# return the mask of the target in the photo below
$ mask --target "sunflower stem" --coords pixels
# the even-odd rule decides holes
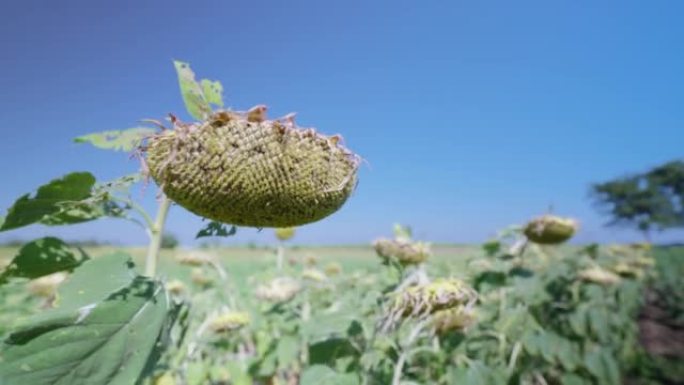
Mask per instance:
[[[421,320],[414,327],[411,331],[405,343],[402,347],[402,350],[398,359],[395,365],[393,374],[392,385],[400,385],[404,366],[410,349],[421,332],[427,324],[427,320]]]
[[[157,263],[163,234],[164,227],[171,201],[166,195],[162,195],[155,221],[151,228],[149,230],[151,238],[147,254],[145,268],[145,275],[149,277],[154,277],[156,274]]]

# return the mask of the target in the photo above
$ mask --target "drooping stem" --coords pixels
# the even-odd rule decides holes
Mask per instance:
[[[156,271],[158,256],[163,234],[164,226],[171,201],[166,195],[162,195],[155,221],[150,231],[150,236],[151,238],[147,254],[145,268],[145,275],[149,277],[153,277],[156,275]]]
[[[430,282],[425,266],[425,264],[421,263],[407,276],[405,277],[395,290],[397,292],[401,291],[413,285],[420,285],[429,284]]]
[[[411,331],[405,343],[402,347],[402,351],[395,365],[393,374],[392,385],[400,385],[404,366],[408,355],[408,351],[411,347],[420,333],[426,325],[426,321],[422,320],[417,324],[414,327]]]

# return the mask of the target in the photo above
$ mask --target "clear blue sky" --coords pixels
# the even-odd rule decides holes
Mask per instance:
[[[71,143],[73,137],[90,132],[135,126],[139,118],[160,118],[170,111],[186,116],[178,90],[171,59],[188,60],[200,76],[222,80],[229,105],[239,110],[264,102],[273,116],[298,111],[298,122],[329,134],[342,133],[349,147],[368,159],[354,197],[334,216],[301,229],[297,238],[300,243],[367,242],[379,235],[388,235],[393,222],[412,224],[419,238],[440,242],[480,242],[507,224],[521,222],[553,205],[558,214],[577,216],[584,226],[577,241],[633,240],[634,232],[601,227],[605,219],[596,214],[587,197],[589,184],[637,171],[684,155],[684,1],[308,1],[63,1],[4,1],[1,6],[0,41],[0,157],[0,207],[9,207],[18,196],[55,177],[76,170],[90,170],[103,181],[133,171],[137,165],[124,154],[104,152]],[[0,235],[0,240],[58,234],[68,239],[91,238],[129,243],[145,243],[145,236],[127,222],[105,221],[61,229],[33,227]],[[175,206],[170,215],[168,228],[190,245],[201,221]],[[232,242],[265,242],[274,237],[271,232],[243,228]],[[154,189],[136,193],[151,210],[154,205]]]

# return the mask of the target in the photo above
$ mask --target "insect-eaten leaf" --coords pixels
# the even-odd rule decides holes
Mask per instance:
[[[37,278],[61,271],[70,271],[82,264],[88,257],[81,249],[75,249],[70,247],[60,239],[52,237],[45,237],[33,241],[24,245],[5,270],[0,276],[0,284],[6,283],[9,278],[28,278],[32,279]]]
[[[75,138],[73,142],[80,143],[89,143],[97,148],[109,150],[130,152],[137,148],[146,137],[153,135],[156,131],[153,128],[139,127],[122,130],[113,130],[89,134]]]
[[[201,82],[202,89],[207,102],[222,107],[224,106],[223,99],[222,100],[223,89],[222,84],[218,81],[213,81],[206,79],[202,79]]]
[[[129,256],[122,254],[114,254],[90,260],[82,265],[62,287],[59,292],[57,308],[20,321],[0,346],[0,384],[69,385],[102,384],[107,385],[130,385],[138,382],[159,357],[159,347],[163,345],[173,317],[165,290],[159,282],[149,278],[135,275]]]
[[[199,82],[195,79],[195,75],[188,63],[179,61],[174,61],[174,65],[178,76],[179,84],[185,107],[192,117],[198,120],[203,120],[212,112],[210,103],[219,106],[223,106],[223,101],[222,96],[223,88],[220,82],[203,79]]]
[[[66,175],[60,179],[56,179],[38,188],[37,193],[32,198],[29,193],[22,196],[9,209],[4,222],[0,227],[0,231],[5,231],[18,228],[42,221],[47,216],[59,213],[63,207],[59,205],[65,202],[74,202],[83,200],[90,197],[92,187],[95,183],[95,177],[91,174],[87,172],[75,172]]]
[[[1,348],[3,360],[0,364],[0,383],[11,384],[56,385],[64,384],[75,385],[95,384],[110,385],[128,385],[137,383],[161,335],[169,309],[166,294],[161,284],[144,277],[137,277],[130,285],[112,294],[103,301],[90,304],[75,310],[66,311],[58,310],[42,314],[28,321],[6,339]]]
[[[211,221],[202,229],[196,234],[196,239],[204,237],[218,236],[219,237],[226,237],[235,235],[237,230],[236,226],[232,225],[228,225],[215,221]],[[230,226],[230,228],[227,227]]]
[[[125,218],[130,208],[128,203],[122,204],[117,200],[113,199],[115,195],[126,195],[132,184],[140,181],[142,177],[139,173],[125,176],[103,184],[95,184],[95,179],[93,175],[87,172],[74,172],[41,186],[33,197],[27,194],[17,199],[12,207],[8,210],[8,214],[4,222],[0,221],[0,231],[10,230],[37,223],[50,226],[75,224],[93,220],[104,216],[116,218]]]

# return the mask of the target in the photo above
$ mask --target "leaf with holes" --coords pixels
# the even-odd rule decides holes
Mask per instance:
[[[223,88],[222,84],[218,81],[213,81],[206,79],[201,79],[201,86],[205,97],[208,102],[217,106],[222,107],[224,106],[223,97]]]
[[[130,152],[137,148],[145,138],[155,134],[156,130],[151,128],[143,127],[136,127],[123,130],[112,130],[84,135],[74,139],[74,143],[88,143],[98,148],[108,150]]]
[[[77,250],[70,247],[60,239],[52,237],[45,237],[28,243],[23,246],[6,269],[0,276],[0,284],[4,283],[10,278],[15,277],[28,278],[33,279],[61,271],[72,270],[88,259],[87,255],[81,250]]]
[[[28,319],[9,335],[0,348],[2,359],[0,363],[0,383],[11,384],[56,385],[82,385],[91,384],[114,385],[130,385],[138,381],[152,356],[166,324],[169,308],[166,293],[161,284],[146,277],[136,277],[129,285],[109,295],[105,300],[89,304],[76,309],[58,309]]]
[[[211,111],[211,107],[204,94],[204,90],[196,80],[195,75],[188,63],[178,61],[174,61],[174,65],[177,73],[181,94],[187,110],[191,116],[198,120],[204,120]]]
[[[227,227],[228,225],[215,221],[211,221],[202,229],[197,233],[196,238],[209,237],[214,236],[223,237],[227,237],[236,234],[237,228],[233,225],[229,228]]]
[[[91,174],[87,172],[75,172],[66,175],[60,179],[56,179],[38,188],[37,193],[32,198],[29,193],[21,197],[10,207],[4,222],[0,228],[0,232],[22,227],[43,221],[47,216],[58,213],[63,209],[59,206],[65,202],[74,202],[83,200],[90,197],[92,189],[95,183],[95,177]]]

